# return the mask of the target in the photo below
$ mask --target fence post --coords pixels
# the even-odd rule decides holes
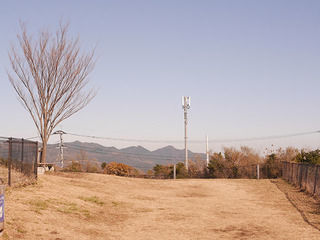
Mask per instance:
[[[299,184],[299,188],[303,187],[302,186],[302,170],[303,168],[301,164],[299,162],[298,167],[299,169],[298,174]]]
[[[24,140],[22,137],[21,142],[21,172],[23,172],[23,167],[24,153]]]
[[[12,138],[9,138],[9,146],[8,161],[8,185],[11,186],[11,173],[12,157]]]
[[[291,166],[290,173],[290,182],[293,183],[293,163],[290,163],[290,168]]]
[[[305,182],[305,188],[304,189],[308,188],[307,187],[307,183],[308,171],[309,165],[307,164],[304,166],[306,167],[305,170],[306,168],[305,173],[305,178],[304,176]]]
[[[257,164],[257,178],[259,181],[260,177],[259,164]]]
[[[318,167],[319,167],[317,164],[316,168],[314,184],[313,195],[314,195],[316,191],[316,187],[318,178]]]
[[[176,164],[174,164],[174,168],[173,172],[174,176],[174,179],[176,179]]]
[[[40,152],[38,146],[38,141],[35,143],[36,147],[36,155],[34,161],[34,171],[35,177],[37,180],[38,176],[38,165],[40,154]]]

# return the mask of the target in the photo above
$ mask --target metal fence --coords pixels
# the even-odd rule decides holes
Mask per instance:
[[[0,172],[0,177],[3,182],[7,182],[9,186],[13,185],[22,184],[35,180],[37,177],[37,170],[38,148],[38,142],[31,141],[23,139],[11,138],[0,138],[0,163],[1,167]]]
[[[320,167],[319,165],[315,165],[303,163],[286,162],[282,162],[282,178],[286,180],[302,190],[303,190],[313,195],[320,197],[320,181],[319,177],[320,173]]]

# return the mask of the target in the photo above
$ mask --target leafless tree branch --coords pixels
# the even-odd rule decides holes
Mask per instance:
[[[43,143],[43,152],[41,161],[45,163],[46,155],[46,146],[52,132],[57,125],[82,109],[94,98],[95,92],[92,90],[87,91],[88,77],[94,66],[94,50],[84,55],[80,50],[79,39],[72,40],[67,37],[68,29],[68,25],[61,24],[56,34],[52,36],[49,32],[45,30],[41,32],[36,40],[29,35],[24,24],[21,24],[21,34],[18,35],[18,41],[19,51],[13,46],[9,52],[9,58],[11,65],[12,71],[8,73],[8,78],[24,108],[29,112],[35,124]]]

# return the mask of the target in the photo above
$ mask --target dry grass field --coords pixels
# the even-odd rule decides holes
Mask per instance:
[[[69,239],[162,239],[292,239],[320,239],[320,232],[306,223],[298,212],[291,204],[277,186],[268,180],[230,180],[226,179],[208,180],[158,180],[136,179],[94,174],[65,173],[65,174],[40,176],[38,184],[25,187],[7,189],[6,195],[6,221],[3,239],[50,239],[54,240]]]

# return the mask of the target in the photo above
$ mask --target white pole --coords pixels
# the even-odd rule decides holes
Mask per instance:
[[[176,179],[176,164],[174,164],[174,169],[173,173],[174,175],[174,179]]]
[[[182,107],[184,111],[184,122],[185,138],[185,167],[187,171],[188,169],[188,157],[187,140],[187,126],[188,122],[187,117],[187,110],[190,109],[190,97],[183,96],[182,98],[182,102],[183,106]]]
[[[258,181],[260,177],[259,174],[259,164],[257,164],[257,177]]]
[[[187,109],[185,108],[184,112],[184,116],[185,122],[184,120],[185,126],[185,166],[188,171],[188,155],[187,140]]]

